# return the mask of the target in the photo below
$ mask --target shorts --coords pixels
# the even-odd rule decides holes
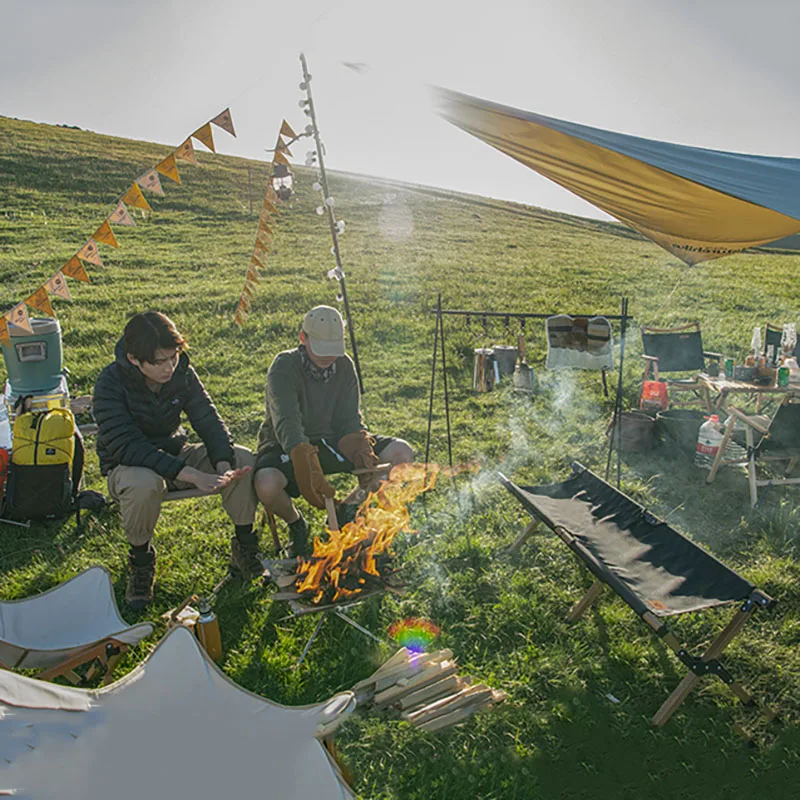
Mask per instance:
[[[301,493],[295,480],[293,466],[289,455],[284,452],[282,448],[275,447],[258,455],[254,469],[254,473],[263,468],[276,468],[287,478],[286,492],[290,497],[298,497]],[[353,464],[342,455],[324,439],[320,440],[312,440],[311,444],[319,448],[319,460],[324,474],[351,473],[355,468]],[[389,445],[399,440],[393,437],[377,435],[371,435],[375,442],[373,449],[377,456]]]

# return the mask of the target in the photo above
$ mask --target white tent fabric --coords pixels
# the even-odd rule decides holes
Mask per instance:
[[[317,737],[330,733],[355,707],[355,696],[349,691],[318,705],[293,709],[275,704],[237,686],[214,665],[188,630],[179,626],[170,631],[146,660],[121,680],[99,690],[87,690],[55,686],[8,672],[0,672],[0,794],[45,800],[90,800],[107,796],[119,800],[141,800],[142,796],[187,800],[219,800],[223,798],[275,798],[281,800],[327,800],[353,798]]]
[[[131,626],[121,618],[116,603],[109,573],[103,567],[91,567],[68,581],[38,595],[16,601],[0,602],[0,664],[12,668],[45,669],[61,662],[89,646],[112,637],[119,641],[132,646],[153,632],[153,624],[141,623]]]

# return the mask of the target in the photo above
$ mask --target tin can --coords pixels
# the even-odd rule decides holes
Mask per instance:
[[[777,375],[777,385],[781,387],[786,387],[789,383],[790,372],[789,368],[785,366],[781,366],[778,370]]]
[[[727,378],[733,378],[734,368],[734,358],[726,358],[724,364],[724,373]]]

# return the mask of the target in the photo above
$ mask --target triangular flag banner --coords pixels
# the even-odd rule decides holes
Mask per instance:
[[[276,142],[275,150],[283,153],[288,156],[293,156],[287,144],[283,140],[280,134]]]
[[[214,146],[212,130],[209,122],[197,129],[191,136],[195,138],[206,146],[211,152],[216,152]]]
[[[9,323],[14,325],[30,333],[33,333],[25,303],[21,302],[4,315]]]
[[[244,291],[240,297],[240,305],[244,310],[249,311],[251,308],[251,304],[249,299],[246,294],[245,295]]]
[[[229,133],[235,137],[236,136],[229,108],[226,108],[224,111],[211,120],[211,122]]]
[[[155,170],[159,173],[167,177],[180,185],[181,180],[178,172],[175,155],[171,154],[156,165]]]
[[[44,284],[45,289],[51,294],[71,302],[72,298],[65,278],[60,269],[49,281]]]
[[[107,220],[105,220],[93,234],[92,237],[95,241],[106,244],[115,248],[119,247],[117,240]]]
[[[291,139],[296,139],[297,135],[286,120],[284,119],[281,126],[279,133]]]
[[[267,189],[265,197],[265,204],[268,200],[271,204],[275,204],[279,199],[274,187],[270,184]]]
[[[68,277],[85,282],[90,282],[89,277],[83,265],[77,256],[73,256],[61,269],[61,272]]]
[[[0,319],[0,344],[10,344],[10,336],[8,330],[8,323],[5,316],[1,316]]]
[[[253,298],[253,289],[251,284],[247,280],[243,287],[242,293],[249,298]]]
[[[194,147],[190,137],[184,142],[173,152],[176,159],[186,161],[194,165],[197,165],[196,156],[195,158]]]
[[[272,163],[275,164],[280,163],[278,164],[290,165],[290,163],[286,157],[281,150],[276,150],[273,155]]]
[[[77,255],[80,259],[99,266],[103,266],[103,263],[100,257],[96,242],[90,237],[83,247],[78,251]]]
[[[268,251],[270,246],[270,239],[260,231],[256,239],[256,245],[261,244],[262,248],[263,249]]]
[[[248,269],[247,276],[247,280],[256,283],[260,283],[260,279],[256,270],[252,266]]]
[[[259,260],[262,254],[266,255],[268,251],[268,243],[261,239],[257,238],[255,243],[253,256],[251,260],[253,260],[263,269],[265,268]]]
[[[27,305],[52,317],[56,316],[51,305],[46,288],[42,286],[33,294],[24,301]]]
[[[116,209],[107,218],[108,221],[112,223],[124,226],[134,226],[135,222],[129,213],[124,203],[120,200],[117,205]]]
[[[135,183],[142,187],[159,195],[164,196],[164,192],[159,179],[158,174],[154,168],[135,179]]]
[[[144,196],[139,185],[134,182],[122,197],[121,200],[124,204],[139,208],[144,210],[151,211],[151,208]]]
[[[268,196],[266,196],[263,203],[262,209],[272,214],[278,213],[278,209],[273,203]]]
[[[272,234],[272,227],[271,229],[272,218],[268,211],[262,211],[260,215],[259,226],[259,231],[268,234],[271,238]]]

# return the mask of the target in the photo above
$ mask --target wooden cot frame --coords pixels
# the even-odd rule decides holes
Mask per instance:
[[[744,687],[719,661],[719,656],[740,632],[754,611],[759,608],[772,609],[777,601],[755,588],[747,599],[741,602],[735,616],[710,644],[701,656],[693,656],[661,618],[649,611],[637,615],[651,628],[652,632],[670,648],[689,672],[663,703],[651,720],[653,727],[663,727],[697,686],[701,678],[708,675],[718,677],[729,686],[734,695],[743,705],[758,709],[769,722],[777,716],[774,710],[756,700]],[[606,583],[590,569],[595,575],[595,581],[567,613],[567,620],[573,622],[578,621],[599,597]],[[507,554],[514,554],[535,533],[542,527],[551,527],[535,518],[507,550]],[[551,528],[575,554],[580,562],[589,567],[586,561],[581,557],[576,538],[562,526]]]

